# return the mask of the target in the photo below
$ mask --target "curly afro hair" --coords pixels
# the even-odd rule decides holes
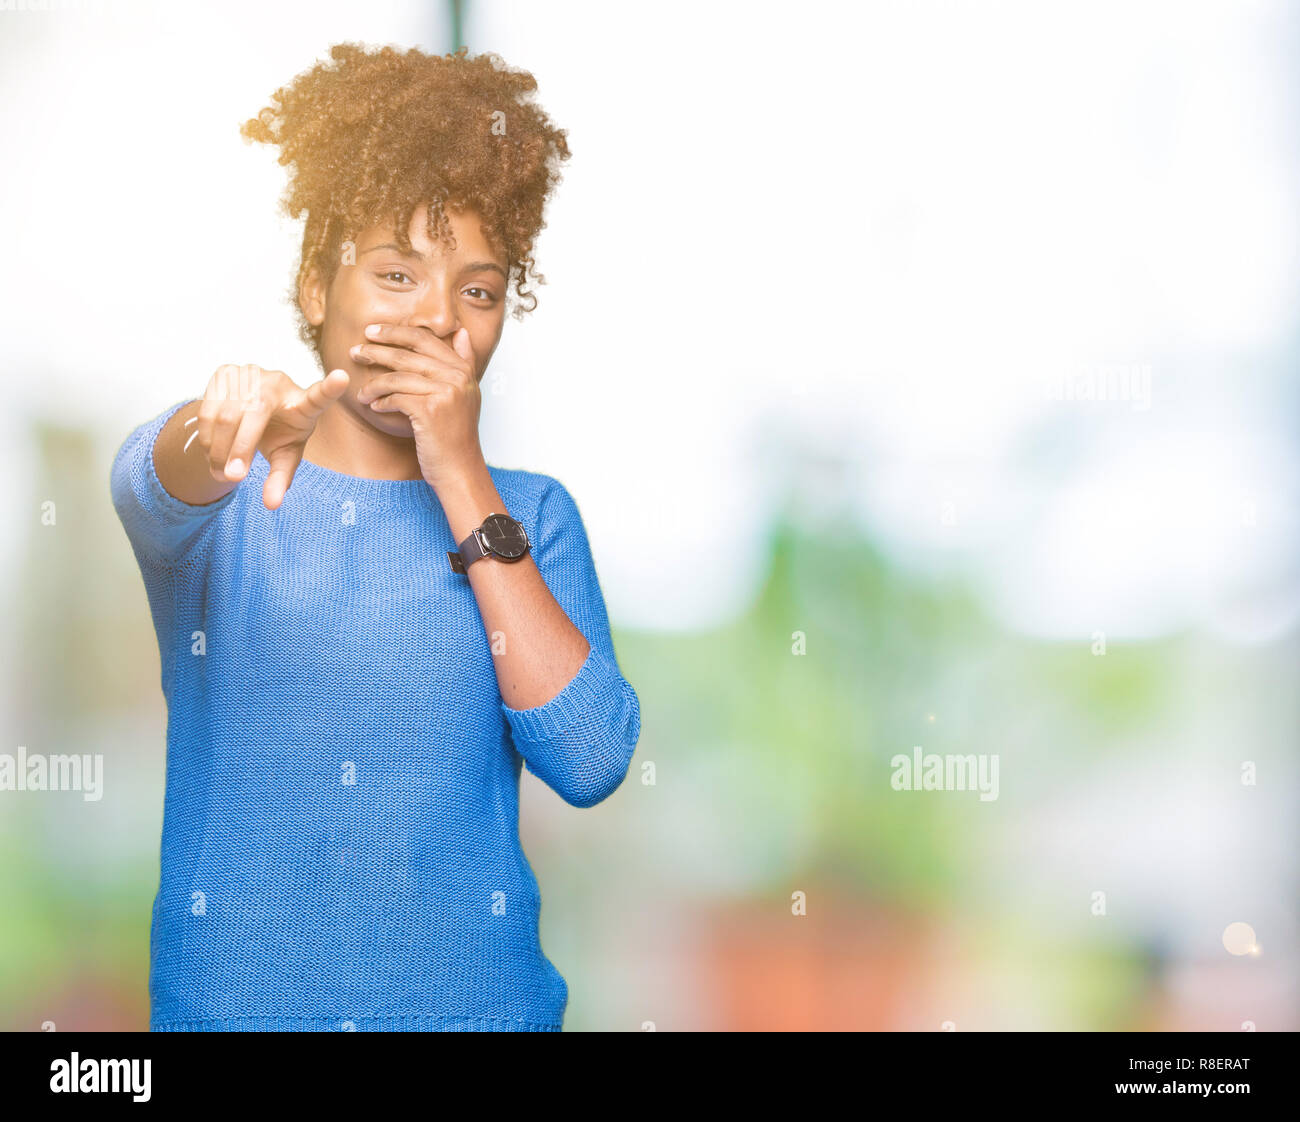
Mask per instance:
[[[509,68],[496,53],[468,57],[466,47],[444,57],[387,46],[371,50],[354,42],[332,46],[329,62],[319,62],[272,95],[272,103],[240,128],[244,139],[280,147],[279,163],[291,169],[282,207],[294,220],[307,213],[299,267],[290,294],[295,309],[301,281],[316,267],[327,286],[336,274],[344,245],[369,226],[391,220],[401,248],[411,250],[407,232],[416,208],[426,202],[428,238],[445,247],[455,246],[444,208],[474,210],[482,217],[484,237],[510,261],[509,272],[520,301],[511,311],[516,320],[536,306],[536,295],[525,288],[529,278],[543,285],[532,255],[535,238],[544,227],[544,204],[560,180],[559,164],[570,156],[566,131],[554,127],[543,110],[531,101],[537,83],[529,72]],[[299,310],[300,337],[319,354],[321,328],[310,325]]]

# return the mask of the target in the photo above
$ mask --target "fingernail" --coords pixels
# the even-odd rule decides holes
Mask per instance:
[[[244,466],[241,459],[235,458],[230,460],[227,466],[227,474],[242,475],[244,471]]]
[[[365,332],[367,335],[373,337],[379,334],[380,330],[380,325],[376,324],[371,324],[366,327]]]

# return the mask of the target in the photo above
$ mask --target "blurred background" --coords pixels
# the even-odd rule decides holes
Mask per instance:
[[[342,40],[494,53],[537,76],[539,98],[574,150],[536,252],[546,282],[534,314],[508,326],[484,385],[482,440],[489,463],[554,474],[581,505],[625,674],[640,696],[644,729],[627,781],[606,803],[578,812],[525,771],[520,836],[542,887],[541,946],[571,986],[565,1029],[1222,1030],[1300,1028],[1297,920],[1297,422],[1300,7],[1282,2],[503,3],[156,3],[72,1],[0,10],[0,330],[3,340],[0,752],[103,754],[105,793],[0,791],[0,1030],[147,1028],[150,909],[157,886],[166,743],[158,655],[140,575],[109,499],[109,464],[129,429],[201,390],[222,361],[281,367],[303,386],[319,376],[284,300],[301,234],[279,211],[282,169],[237,133],[278,88]],[[996,758],[998,792],[895,789],[897,755]]]

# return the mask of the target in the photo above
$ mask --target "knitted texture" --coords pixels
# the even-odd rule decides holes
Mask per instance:
[[[458,548],[435,492],[422,480],[367,480],[301,461],[279,511],[267,511],[260,496],[270,466],[259,452],[244,480],[214,504],[193,507],[166,493],[155,471],[152,445],[180,402],[130,433],[112,463],[111,495],[141,570],[160,650],[162,690],[168,707],[166,783],[158,892],[152,910],[150,989],[152,1031],[293,1030],[560,1030],[569,987],[539,947],[539,886],[518,839],[518,791],[522,764],[574,807],[589,807],[608,797],[625,778],[640,732],[640,701],[618,668],[585,527],[566,487],[547,475],[488,466],[507,511],[529,532],[532,555],[549,589],[592,648],[580,670],[553,699],[533,709],[511,710],[500,695],[491,649],[468,577],[451,571],[446,551]]]

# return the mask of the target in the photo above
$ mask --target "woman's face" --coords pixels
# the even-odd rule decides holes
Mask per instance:
[[[452,336],[464,326],[473,348],[476,379],[481,380],[502,334],[509,268],[505,257],[492,250],[483,234],[479,217],[474,211],[445,211],[457,246],[449,252],[428,238],[425,229],[425,207],[417,207],[407,231],[413,249],[408,254],[399,249],[392,227],[376,226],[361,232],[352,249],[345,254],[327,291],[314,271],[304,282],[299,300],[308,322],[321,327],[321,354],[324,372],[342,368],[350,375],[349,386],[339,403],[371,426],[395,436],[413,436],[410,422],[402,412],[376,412],[357,402],[356,395],[367,382],[390,369],[353,358],[352,348],[368,341],[364,333],[368,324],[381,323],[425,327],[450,348]]]

